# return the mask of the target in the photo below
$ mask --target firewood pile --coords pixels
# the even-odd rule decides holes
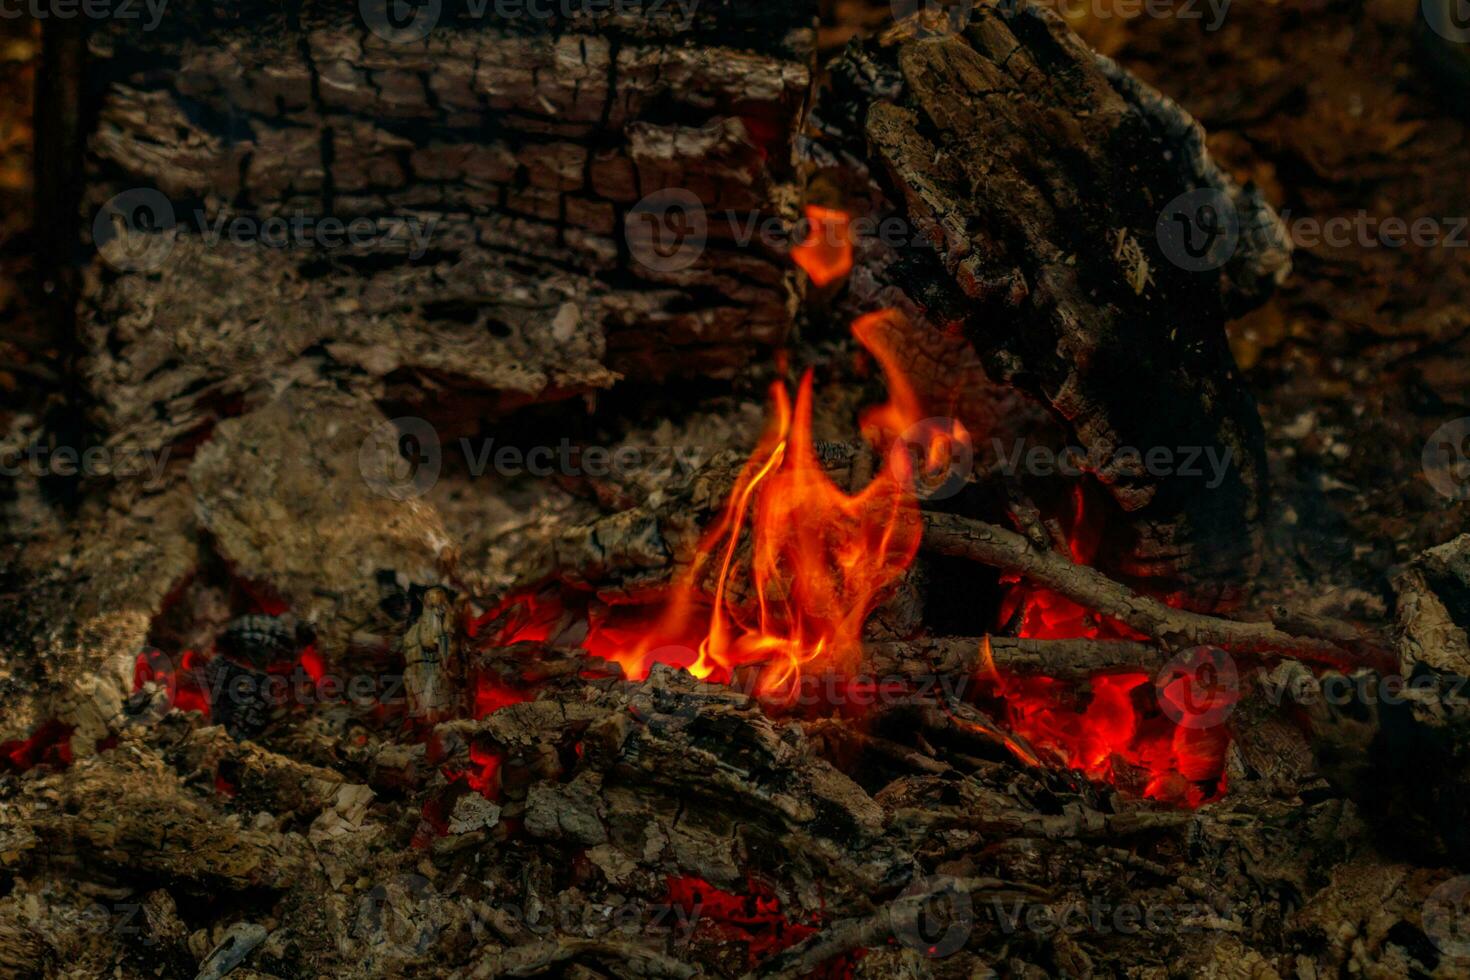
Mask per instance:
[[[793,4],[627,2],[516,20],[466,7],[251,3],[232,9],[186,3],[150,31],[100,24],[86,33],[79,274],[57,279],[72,408],[95,436],[60,474],[53,413],[13,418],[0,450],[46,464],[9,481],[0,616],[0,974],[19,976],[337,977],[1458,976],[1467,968],[1467,835],[1470,534],[1403,557],[1375,600],[1361,590],[1300,589],[1274,553],[1268,436],[1227,340],[1226,323],[1258,309],[1294,273],[1287,227],[1255,182],[1231,176],[1187,112],[1032,3],[911,9],[896,21]],[[1229,214],[1229,249],[1195,251],[1189,219]],[[824,43],[835,18],[860,31],[842,48]]]

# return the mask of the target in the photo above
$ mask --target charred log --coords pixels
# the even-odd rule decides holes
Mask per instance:
[[[1201,129],[1182,110],[1086,47],[1052,14],[1024,4],[977,7],[963,32],[920,18],[901,25],[882,40],[852,47],[833,67],[834,91],[818,108],[837,152],[871,162],[873,219],[900,216],[910,232],[900,245],[876,241],[862,256],[852,284],[858,303],[898,304],[938,334],[964,332],[983,362],[944,376],[949,397],[988,378],[1023,389],[1049,409],[1084,452],[1082,468],[1103,485],[1111,502],[1101,554],[1104,569],[1149,589],[1207,607],[1230,601],[1256,566],[1265,478],[1262,433],[1253,401],[1238,376],[1222,330],[1226,318],[1258,299],[1287,273],[1289,250],[1279,221],[1253,190],[1239,188],[1205,154]],[[1173,247],[1163,211],[1197,199],[1233,216],[1230,252],[1195,263]],[[1171,454],[1210,451],[1229,462],[1216,488],[1174,470],[1161,475],[1144,454],[1162,448]],[[826,160],[837,184],[854,179],[834,155]]]

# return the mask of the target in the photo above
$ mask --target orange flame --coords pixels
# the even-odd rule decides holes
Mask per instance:
[[[594,638],[587,647],[619,663],[630,677],[644,677],[655,662],[678,663],[699,678],[729,683],[741,667],[762,667],[757,692],[772,699],[790,698],[808,669],[854,674],[861,654],[861,633],[868,616],[911,565],[921,539],[917,500],[913,491],[913,465],[906,445],[895,438],[922,419],[919,400],[904,376],[890,342],[903,321],[891,310],[858,318],[852,328],[855,338],[871,353],[887,377],[890,401],[867,412],[861,421],[864,436],[876,445],[891,445],[888,461],[864,489],[851,496],[830,482],[819,459],[812,434],[813,377],[809,370],[800,382],[794,405],[784,384],[772,386],[774,418],[737,481],[722,516],[700,542],[691,566],[676,584],[663,616],[631,645],[607,649],[606,638]],[[741,545],[748,529],[750,595],[742,597],[735,572],[743,563]],[[712,599],[700,585],[717,566]],[[919,446],[925,460],[949,456]]]
[[[808,274],[814,284],[821,288],[847,275],[853,264],[853,247],[851,239],[851,221],[849,215],[842,211],[808,204],[805,208],[807,232],[802,242],[792,247],[791,259]]]

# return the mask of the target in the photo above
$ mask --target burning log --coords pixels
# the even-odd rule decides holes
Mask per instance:
[[[97,215],[102,257],[89,269],[80,314],[88,383],[102,430],[149,448],[175,444],[302,373],[337,377],[370,397],[387,397],[447,422],[606,389],[618,378],[729,376],[785,341],[790,325],[792,278],[778,257],[734,243],[734,228],[782,213],[791,145],[812,75],[815,33],[800,6],[756,13],[731,3],[682,8],[658,2],[641,15],[631,9],[514,23],[445,4],[438,28],[411,36],[332,4],[310,4],[287,15],[265,3],[223,11],[203,4],[176,4],[154,32],[104,25],[93,42],[91,70],[100,103],[87,158],[87,222]]]
[[[868,188],[850,197],[871,200],[873,222],[899,216],[912,233],[900,246],[879,241],[860,253],[852,287],[858,303],[892,305],[939,334],[968,336],[990,378],[1020,389],[1047,406],[1083,450],[1087,469],[1111,499],[1101,568],[1146,590],[1206,608],[1230,602],[1256,566],[1265,478],[1263,438],[1253,401],[1238,378],[1222,329],[1226,318],[1259,301],[1289,269],[1289,246],[1280,222],[1253,188],[1240,188],[1208,158],[1200,127],[1176,105],[1089,49],[1049,9],[1023,4],[978,5],[962,32],[916,18],[877,41],[851,47],[833,67],[834,89],[818,108],[833,152],[824,179]],[[1160,211],[1175,200],[1210,200],[1239,217],[1221,261],[1194,265],[1170,251]],[[1142,458],[1155,447],[1214,449],[1229,462],[1219,486],[1207,490],[1180,471],[1159,475]],[[974,364],[925,378],[952,401],[986,379]],[[872,161],[862,168],[842,168],[838,159]]]
[[[932,637],[913,640],[872,643],[866,647],[865,668],[875,677],[904,676],[912,677],[969,676],[993,669],[1007,673],[1038,674],[1061,679],[1082,679],[1101,672],[1123,669],[1142,670],[1152,674],[1164,666],[1168,655],[1162,648],[1144,643],[1122,640],[1081,639],[1061,640],[989,636],[981,637]]]
[[[807,337],[792,358],[811,367],[788,389],[788,365],[738,371],[789,336],[798,275],[718,235],[683,269],[638,204],[641,194],[685,183],[706,212],[789,213],[801,198],[787,164],[812,76],[809,11],[716,3],[680,33],[654,11],[589,13],[514,30],[453,9],[433,39],[399,44],[310,2],[281,15],[253,2],[233,13],[190,6],[159,35],[96,34],[100,117],[88,159],[94,197],[146,181],[204,215],[436,218],[444,234],[418,262],[377,244],[317,258],[211,245],[197,229],[171,229],[164,270],[135,269],[126,247],[91,267],[83,317],[103,426],[155,446],[201,435],[192,463],[155,495],[120,490],[56,535],[39,534],[6,571],[6,736],[0,748],[0,949],[33,974],[60,962],[88,975],[841,976],[1260,972],[1432,971],[1437,938],[1418,910],[1433,876],[1385,871],[1344,796],[1386,824],[1404,804],[1372,800],[1368,777],[1430,745],[1434,764],[1460,765],[1462,713],[1445,687],[1464,673],[1467,564],[1459,546],[1420,559],[1399,576],[1401,661],[1437,686],[1398,715],[1338,718],[1305,760],[1263,682],[1180,712],[1178,649],[1208,643],[1267,660],[1304,687],[1379,665],[1372,634],[1323,616],[1273,610],[1271,621],[1232,621],[1160,602],[1222,603],[1251,562],[1262,488],[1258,426],[1220,340],[1222,319],[1253,303],[1286,267],[1273,215],[1208,161],[1193,121],[1030,7],[981,8],[965,32],[931,36],[929,17],[840,58],[812,158],[839,147],[810,189],[865,193],[923,233],[900,247],[813,236],[792,257],[836,310],[861,306],[852,345]],[[388,407],[440,408],[457,432],[527,403],[700,370],[736,379],[729,392],[678,393],[646,414],[618,389],[594,419],[625,440],[656,427],[667,446],[705,423],[723,452],[688,474],[469,483],[462,472],[405,487],[385,478],[407,452]],[[1036,396],[1080,438],[1111,501],[1094,555],[1023,485],[960,467],[952,514],[924,513],[924,490],[984,428],[935,421],[929,395],[978,381],[981,358],[990,377]],[[1222,193],[1254,231],[1219,271],[1169,269],[1152,217],[1170,194]],[[1180,482],[1129,468],[1120,447],[1168,443],[1223,446],[1233,463],[1217,498],[1192,499]],[[278,680],[288,667],[316,685],[368,679],[372,698],[233,703],[228,688]],[[1044,635],[1007,610],[1010,595],[1044,593],[1081,611]],[[144,924],[93,936],[77,924],[99,898],[143,908]],[[1455,855],[1464,842],[1435,800],[1405,792],[1438,851]],[[1183,909],[1172,929],[1091,919],[1100,903],[1137,913]],[[102,245],[158,245],[157,228],[102,228]],[[773,376],[765,434],[749,388]],[[809,204],[813,220],[845,230],[845,213]]]

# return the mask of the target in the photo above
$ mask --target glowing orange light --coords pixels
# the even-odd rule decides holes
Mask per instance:
[[[844,211],[808,204],[805,208],[807,232],[802,242],[793,247],[791,254],[793,261],[808,274],[814,284],[822,287],[847,275],[853,265],[853,252],[850,217]]]
[[[794,404],[783,384],[772,387],[774,418],[736,483],[723,513],[699,544],[694,561],[677,583],[660,621],[645,630],[621,634],[634,642],[619,646],[595,631],[586,648],[620,664],[628,676],[641,679],[655,663],[676,663],[700,678],[729,683],[737,667],[761,666],[758,693],[777,700],[792,696],[805,670],[857,673],[863,626],[871,612],[910,565],[919,545],[920,527],[908,453],[897,451],[866,487],[851,496],[829,481],[815,450],[811,426],[813,379],[809,371],[800,382]],[[866,413],[860,423],[865,436],[876,445],[889,444],[923,417],[918,398],[902,374],[892,346],[902,322],[891,310],[861,317],[852,327],[855,337],[874,357],[887,377],[891,399]],[[736,570],[749,561],[749,597],[736,596]],[[713,597],[701,586],[714,573]],[[748,530],[749,556],[741,548]],[[930,448],[917,447],[926,459]]]

